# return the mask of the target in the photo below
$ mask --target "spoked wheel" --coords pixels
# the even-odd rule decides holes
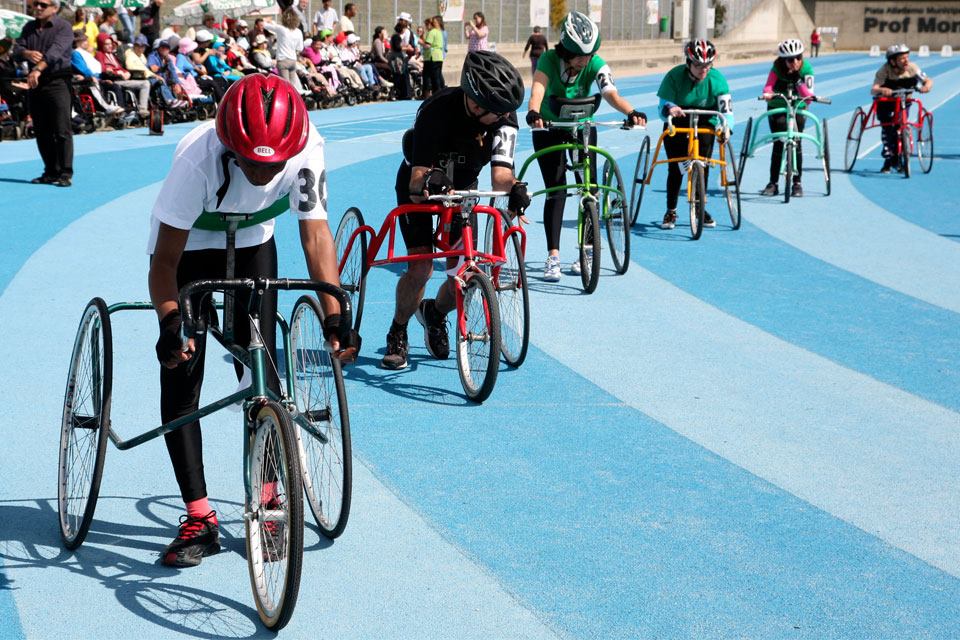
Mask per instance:
[[[110,425],[109,420],[112,386],[112,332],[106,304],[101,298],[93,298],[85,309],[74,343],[63,406],[59,459],[58,509],[62,542],[67,549],[74,549],[81,545],[89,529],[96,506],[102,474]]]
[[[530,306],[525,265],[520,238],[517,233],[504,240],[504,251],[506,262],[496,267],[490,266],[485,270],[497,295],[501,321],[501,353],[507,365],[513,367],[519,367],[525,359],[529,344]],[[489,215],[485,238],[485,251],[490,254],[493,250],[493,232],[494,218]],[[501,208],[504,230],[510,226],[505,208]]]
[[[795,161],[796,145],[791,141],[785,142],[783,153],[785,154],[786,166],[785,171],[784,202],[789,203],[792,193],[792,188],[793,178],[795,171]]]
[[[844,168],[846,172],[852,171],[857,159],[865,124],[866,115],[861,107],[857,107],[852,116],[846,139],[844,163]]]
[[[933,122],[933,115],[929,112],[924,112],[921,118],[918,131],[916,148],[918,160],[921,170],[926,174],[932,170],[934,147],[932,128]]]
[[[694,162],[691,168],[691,191],[689,205],[689,212],[691,232],[691,238],[698,241],[702,233],[705,212],[706,190],[704,171],[703,166],[698,162]]]
[[[737,166],[734,161],[734,152],[731,141],[728,139],[725,144],[726,148],[726,152],[725,156],[727,160],[726,166],[723,168],[725,181],[724,192],[733,229],[738,230],[741,225],[741,210],[740,177],[738,173]]]
[[[620,274],[626,273],[629,267],[630,245],[630,221],[624,187],[618,165],[610,160],[605,160],[602,172],[603,180],[602,184],[609,187],[615,191],[603,189],[600,195],[600,210],[599,215],[606,228],[610,251],[616,272]]]
[[[739,159],[739,163],[736,174],[741,181],[744,173],[746,161],[749,156],[753,121],[753,117],[749,117],[745,126],[743,142]]]
[[[497,297],[492,284],[485,274],[475,271],[469,275],[462,289],[462,319],[458,317],[456,334],[458,370],[463,388],[468,398],[476,402],[483,402],[490,394],[495,386],[501,349],[500,312]]]
[[[367,263],[367,238],[366,233],[358,233],[349,249],[349,254],[344,261],[344,254],[355,231],[364,225],[364,219],[359,209],[351,207],[345,213],[340,222],[335,235],[335,242],[338,259],[342,261],[343,265],[339,275],[341,288],[349,294],[354,320],[354,329],[359,331],[362,318],[365,290],[365,280],[368,268]]]
[[[287,624],[295,608],[301,575],[303,544],[303,492],[297,442],[289,415],[283,407],[274,401],[266,401],[257,412],[251,438],[249,466],[250,494],[245,517],[248,568],[257,609],[262,622],[269,629],[278,630]]]
[[[599,220],[597,201],[591,198],[585,198],[581,202],[583,221],[583,234],[579,251],[579,258],[581,269],[581,279],[583,288],[586,293],[593,293],[597,287],[600,269],[601,246]]]
[[[638,218],[646,184],[645,181],[647,174],[649,164],[650,150],[650,136],[645,136],[638,153],[630,199],[630,225],[635,224]]]
[[[319,528],[326,537],[333,539],[342,534],[349,516],[352,492],[352,461],[348,406],[340,362],[331,356],[324,346],[322,309],[315,297],[304,295],[296,302],[291,318],[291,346],[294,366],[293,395],[298,412],[296,435],[298,441],[305,496]]]
[[[912,144],[910,132],[910,125],[906,124],[901,127],[900,137],[901,147],[900,160],[902,172],[905,178],[911,178],[911,148]]]
[[[827,120],[825,118],[822,122],[822,142],[823,146],[822,155],[823,168],[825,178],[826,194],[828,197],[831,193],[831,177],[830,156],[829,147],[828,124]]]

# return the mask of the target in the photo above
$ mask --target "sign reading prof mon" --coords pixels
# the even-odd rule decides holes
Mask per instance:
[[[837,49],[867,49],[875,45],[884,48],[896,42],[903,42],[915,50],[923,44],[935,50],[946,44],[957,47],[960,40],[960,0],[834,0],[816,2],[815,24],[822,26],[835,24],[838,28]]]
[[[927,33],[934,34],[960,33],[960,7],[932,7],[928,6],[918,7],[905,6],[880,8],[867,6],[864,10],[863,29],[865,33],[875,32],[880,33],[902,34],[910,33],[912,29],[921,34]]]

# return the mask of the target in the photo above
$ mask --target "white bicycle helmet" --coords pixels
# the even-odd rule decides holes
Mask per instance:
[[[800,56],[804,53],[804,43],[798,39],[793,38],[785,40],[778,45],[778,56],[781,58],[790,58]]]
[[[901,43],[899,44],[895,44],[888,47],[886,53],[886,58],[889,60],[901,54],[908,53],[910,52],[910,48],[905,44]]]
[[[601,40],[599,27],[584,14],[576,11],[571,11],[566,17],[561,28],[560,43],[563,48],[575,55],[589,55],[594,53],[599,49]]]

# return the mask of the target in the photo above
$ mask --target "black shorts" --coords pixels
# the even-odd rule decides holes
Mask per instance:
[[[438,217],[424,213],[413,213],[402,215],[397,217],[403,239],[406,247],[425,247],[434,248],[433,239]],[[395,188],[398,206],[402,205],[413,204],[408,193],[409,169],[408,166],[405,171],[401,168]],[[462,229],[462,224],[459,216],[454,216],[451,225],[450,244],[456,244],[460,237]],[[476,228],[474,228],[474,241],[477,237]],[[476,226],[476,216],[473,215],[474,227]],[[476,188],[476,184],[467,187],[471,189]]]

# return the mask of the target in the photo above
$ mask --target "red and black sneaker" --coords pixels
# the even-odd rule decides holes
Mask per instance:
[[[161,558],[164,565],[176,567],[191,567],[199,565],[203,557],[214,555],[220,551],[219,536],[219,529],[215,511],[211,511],[202,517],[181,516],[178,536],[165,549]]]

